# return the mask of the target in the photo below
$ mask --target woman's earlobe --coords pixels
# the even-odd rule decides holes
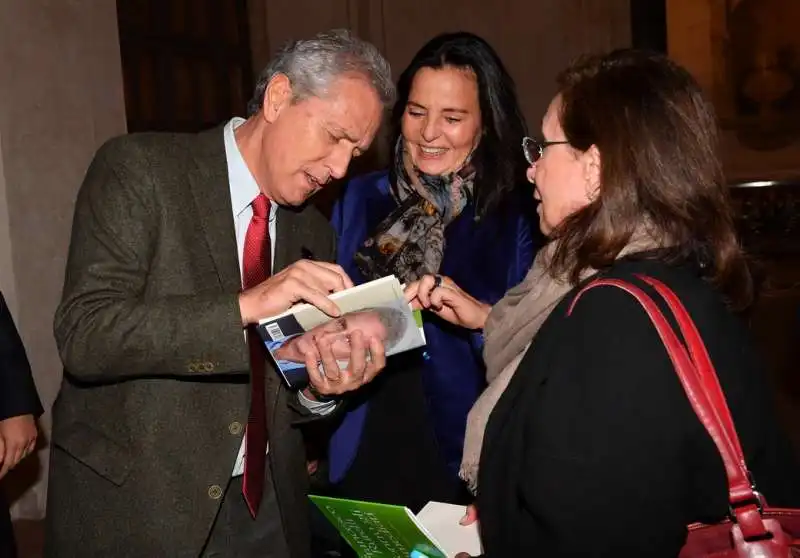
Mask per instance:
[[[596,200],[601,186],[601,160],[599,151],[595,145],[592,145],[585,153],[586,158],[585,162],[584,171],[587,197],[592,202]]]

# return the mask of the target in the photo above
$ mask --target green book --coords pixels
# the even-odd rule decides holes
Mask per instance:
[[[311,495],[309,497],[335,527],[360,558],[406,558],[415,550],[430,558],[453,558],[457,552],[468,552],[473,555],[481,554],[477,525],[461,526],[458,522],[466,509],[462,506],[430,502],[416,517],[407,507]]]

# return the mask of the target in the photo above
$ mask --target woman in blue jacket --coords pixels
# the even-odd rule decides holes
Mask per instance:
[[[517,101],[514,83],[495,52],[483,39],[468,33],[452,33],[435,37],[420,50],[400,78],[391,122],[395,138],[393,163],[388,171],[371,174],[351,180],[333,211],[333,224],[339,235],[338,260],[356,284],[392,274],[405,284],[427,273],[448,275],[474,298],[492,304],[526,275],[538,244],[532,189],[523,186],[526,166],[519,147],[526,129]],[[336,496],[406,505],[416,512],[430,500],[460,503],[469,499],[458,477],[467,413],[485,386],[481,332],[452,327],[431,313],[423,316],[427,344],[424,348],[391,357],[382,376],[358,394],[329,442],[330,478]]]

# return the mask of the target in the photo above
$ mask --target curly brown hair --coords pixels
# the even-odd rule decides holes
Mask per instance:
[[[604,55],[582,58],[559,75],[560,122],[569,144],[580,152],[596,145],[601,161],[599,193],[593,201],[564,220],[553,233],[559,245],[549,264],[552,274],[565,274],[576,283],[582,271],[591,267],[598,269],[610,266],[638,227],[647,222],[653,237],[669,241],[669,259],[700,257],[706,266],[707,277],[735,309],[745,309],[753,300],[753,285],[745,256],[737,239],[728,192],[718,154],[718,138],[715,114],[696,81],[686,70],[662,55],[624,48]]]

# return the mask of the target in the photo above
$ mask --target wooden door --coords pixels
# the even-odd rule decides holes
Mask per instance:
[[[253,87],[246,0],[117,0],[117,6],[128,130],[132,132],[149,130],[170,131],[197,131],[214,126],[233,116],[245,116],[245,108]]]

